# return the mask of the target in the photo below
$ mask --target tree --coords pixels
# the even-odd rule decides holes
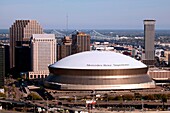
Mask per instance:
[[[162,96],[163,109],[164,112],[164,103],[167,102],[167,97],[164,93]]]
[[[113,99],[116,100],[122,100],[122,96],[117,96]]]
[[[3,93],[0,93],[0,97],[5,97],[7,96]]]
[[[103,98],[105,101],[109,101],[108,100],[109,95],[106,93],[105,93]]]
[[[34,93],[30,93],[28,96],[29,99],[36,100],[42,100],[42,98],[38,95]]]
[[[123,100],[133,100],[134,98],[134,96],[130,94],[127,94],[122,96]]]
[[[134,93],[134,98],[137,100],[141,100],[142,96],[140,93]]]
[[[146,95],[142,98],[145,100],[155,100],[154,95],[150,94]]]

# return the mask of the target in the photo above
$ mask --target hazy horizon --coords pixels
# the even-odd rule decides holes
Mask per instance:
[[[83,1],[75,0],[49,0],[51,1],[43,0],[31,0],[27,1],[19,0],[0,0],[0,13],[1,17],[0,20],[1,24],[0,29],[8,29],[12,25],[15,20],[26,19],[37,20],[44,29],[66,29],[68,24],[68,29],[143,29],[143,20],[148,19],[156,19],[156,29],[170,29],[170,17],[169,13],[170,9],[169,4],[170,4],[170,0],[126,0],[82,0]]]

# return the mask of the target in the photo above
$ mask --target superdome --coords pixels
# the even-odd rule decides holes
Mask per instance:
[[[147,66],[139,61],[136,60],[128,56],[126,56],[122,54],[113,52],[105,51],[86,51],[88,52],[83,52],[72,55],[60,60],[49,67],[56,68],[74,69],[125,69],[142,68],[146,68]]]
[[[88,52],[83,52],[72,55],[62,59],[59,61],[49,66],[50,74],[46,79],[44,83],[45,86],[47,87],[64,90],[99,90],[130,89],[137,89],[150,88],[154,88],[155,84],[152,80],[147,73],[148,68],[145,64],[130,57],[122,54],[109,51],[86,51]]]

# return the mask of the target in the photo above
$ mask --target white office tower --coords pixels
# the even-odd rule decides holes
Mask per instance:
[[[29,79],[38,79],[42,78],[42,79],[47,77],[49,73],[48,68],[49,65],[55,62],[56,62],[56,42],[55,35],[53,34],[33,34],[31,41],[31,47],[32,61],[31,59],[32,63],[32,72],[29,72]]]

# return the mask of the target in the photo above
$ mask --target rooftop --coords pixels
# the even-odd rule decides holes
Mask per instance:
[[[142,68],[146,68],[147,66],[141,62],[134,59],[128,56],[122,54],[109,51],[85,51],[87,52],[83,52],[79,53],[66,57],[51,65],[50,66],[50,67],[55,68],[75,69],[125,69]]]

